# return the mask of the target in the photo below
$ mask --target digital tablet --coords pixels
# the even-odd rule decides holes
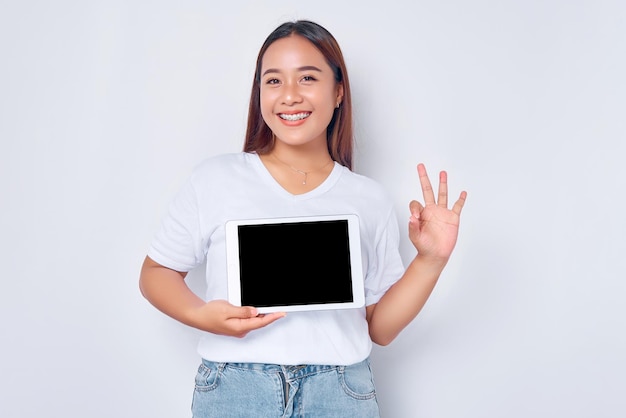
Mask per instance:
[[[352,214],[344,215],[238,220],[229,221],[225,224],[228,277],[228,298],[230,303],[237,306],[254,306],[261,313],[358,308],[364,306],[364,291],[358,216]]]

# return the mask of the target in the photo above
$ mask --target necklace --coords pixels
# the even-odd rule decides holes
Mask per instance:
[[[308,174],[317,171],[321,170],[325,168],[329,165],[335,161],[332,159],[325,164],[321,167],[312,170],[306,171],[298,169],[287,163],[278,158],[275,154],[271,154],[277,161],[286,166],[295,172],[296,172],[304,176],[302,183],[302,185],[306,185]]]

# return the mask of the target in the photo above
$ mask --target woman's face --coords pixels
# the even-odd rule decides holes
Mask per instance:
[[[296,146],[326,144],[326,130],[333,116],[335,108],[342,98],[344,88],[335,81],[333,71],[320,51],[309,40],[297,35],[293,35],[278,40],[271,44],[263,56],[261,69],[260,100],[262,117],[274,134],[277,140],[285,145]]]

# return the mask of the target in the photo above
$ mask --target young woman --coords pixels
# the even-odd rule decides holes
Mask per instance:
[[[337,42],[326,29],[308,20],[281,24],[266,40],[259,53],[252,88],[244,152],[213,157],[199,165],[173,203],[147,255],[141,272],[140,287],[144,296],[161,311],[183,323],[204,331],[198,350],[202,360],[197,375],[192,407],[194,417],[375,417],[379,416],[374,385],[368,359],[372,344],[388,345],[423,307],[456,244],[460,214],[467,194],[463,192],[449,210],[446,172],[440,172],[437,198],[422,163],[417,166],[425,204],[410,202],[409,236],[418,253],[407,268],[403,267],[398,250],[399,240],[398,226],[391,201],[377,183],[351,171],[353,142],[350,87],[344,60]],[[224,222],[233,219],[334,214],[354,213],[359,216],[365,283],[366,308],[259,315],[254,307],[237,307],[226,302],[227,294]],[[184,283],[186,273],[206,260],[207,300],[196,296]]]

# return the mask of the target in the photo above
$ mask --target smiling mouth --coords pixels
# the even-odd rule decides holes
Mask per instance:
[[[300,112],[302,113],[288,114],[284,114],[282,113],[277,115],[282,119],[288,121],[297,121],[302,120],[307,118],[312,114],[309,112]]]

